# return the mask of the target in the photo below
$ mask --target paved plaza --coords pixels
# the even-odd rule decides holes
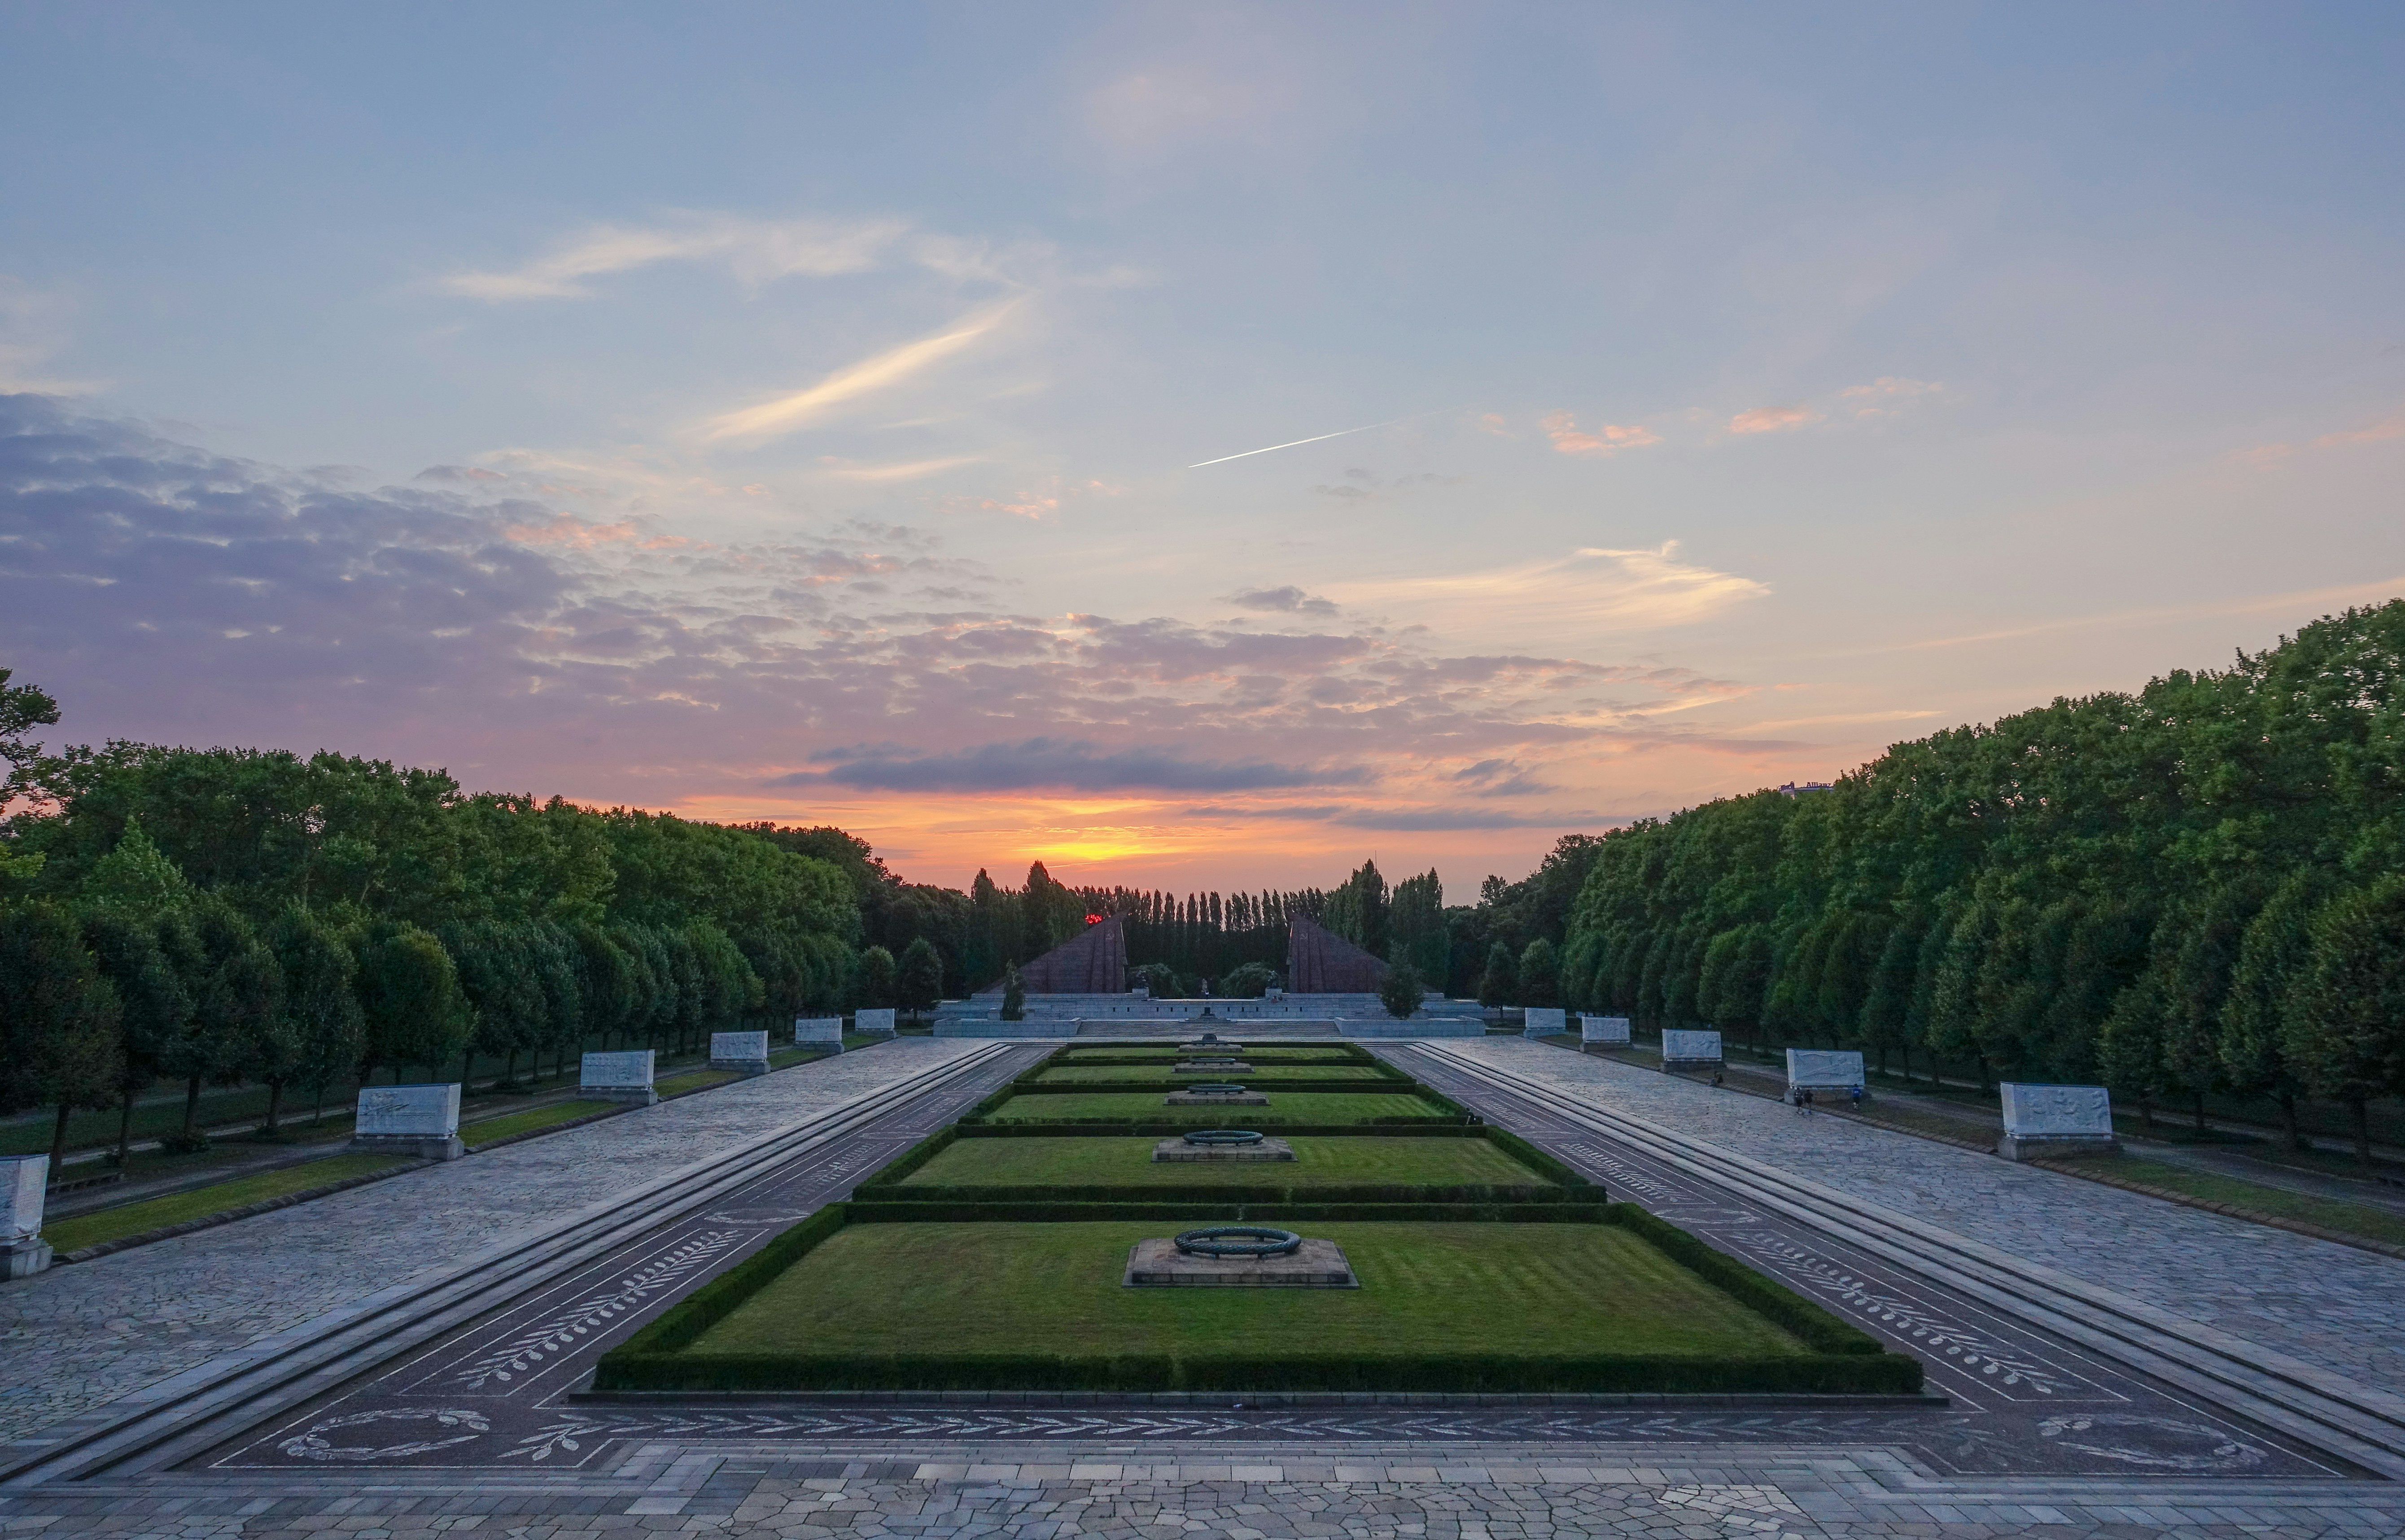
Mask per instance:
[[[1798,1115],[1787,1105],[1601,1058],[1517,1040],[1489,1038],[1445,1045],[1467,1057],[1540,1080],[1587,1104],[1632,1115],[1857,1196],[2377,1387],[2405,1388],[2405,1262],[1841,1118]]]
[[[50,1271],[0,1289],[0,1441],[18,1437],[356,1298],[444,1266],[530,1225],[573,1211],[976,1049],[977,1043],[899,1039],[402,1175],[307,1203]]]
[[[0,1535],[212,1536],[653,1533],[763,1536],[1405,1536],[1462,1540],[1597,1535],[1765,1540],[1788,1536],[2405,1535],[2405,1489],[2230,1415],[1863,1257],[1844,1257],[1854,1295],[1878,1293],[1945,1407],[1640,1406],[1648,1397],[1484,1406],[922,1405],[581,1401],[570,1392],[591,1354],[1043,1052],[956,1040],[902,1040],[0,1288],[0,1404],[19,1439],[216,1354],[422,1275],[431,1282],[481,1249],[846,1107],[895,1113],[761,1166],[680,1217],[631,1211],[621,1239],[540,1276],[521,1298],[284,1396],[194,1412],[173,1436],[64,1480],[0,1482]],[[1959,1150],[1515,1039],[1446,1043],[1444,1048],[1596,1108],[1715,1144],[2386,1391],[2405,1352],[2405,1264]],[[1591,1173],[1713,1239],[1770,1225],[1641,1150],[1587,1132],[1573,1139]],[[1565,1134],[1506,1096],[1494,1115],[1561,1148]],[[900,1086],[931,1072],[948,1088],[904,1114]],[[571,1344],[596,1305],[645,1302]],[[1827,1240],[1790,1226],[1777,1233],[1836,1256]],[[1893,1310],[1935,1311],[1902,1334]]]

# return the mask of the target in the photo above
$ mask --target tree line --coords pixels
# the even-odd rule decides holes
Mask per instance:
[[[1787,1043],[1854,1047],[1909,1067],[1916,1052],[1994,1080],[2102,1081],[2152,1117],[2155,1105],[2218,1095],[2268,1099],[2296,1139],[2299,1098],[2322,1098],[2351,1109],[2357,1157],[2369,1162],[2368,1103],[2405,1089],[2405,599],[2324,618],[2225,670],[2170,673],[2133,693],[2103,693],[1899,745],[1821,791],[1736,796],[1601,836],[1564,931],[1553,986],[1564,1004],[1628,1015],[1653,1027],[1701,1024]]]
[[[411,1069],[436,1075],[481,1057],[501,1063],[506,1080],[548,1056],[559,1068],[586,1043],[692,1048],[752,1011],[795,1014],[871,1004],[933,1004],[944,987],[939,954],[923,941],[896,957],[864,939],[855,889],[839,864],[747,829],[516,796],[467,794],[445,774],[328,753],[176,749],[122,742],[43,753],[31,734],[59,720],[54,700],[0,669],[0,754],[9,766],[0,842],[0,1113],[55,1109],[57,1152],[73,1111],[119,1109],[120,1158],[137,1098],[162,1082],[185,1091],[184,1145],[196,1145],[203,1087],[249,1083],[268,1088],[271,1134],[291,1089],[322,1098],[328,1085]]]

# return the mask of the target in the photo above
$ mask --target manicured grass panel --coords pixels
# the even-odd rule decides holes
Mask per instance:
[[[62,1253],[216,1214],[415,1161],[378,1153],[328,1156],[251,1176],[47,1223],[41,1237]]]
[[[781,1234],[752,1257],[706,1284],[629,1338],[609,1357],[677,1353],[844,1226],[848,1219],[846,1204],[831,1204]]]
[[[897,1201],[880,1197],[851,1199],[851,1223],[1057,1223],[1141,1219],[1190,1226],[1210,1223],[1276,1222],[1285,1226],[1343,1220],[1448,1223],[1611,1223],[1603,1213],[1606,1204],[1568,1202],[1556,1196],[1552,1201],[1475,1203],[1437,1201],[1371,1202],[1331,1201],[1327,1199],[1220,1202],[1156,1196],[1137,1200],[1087,1202],[1065,1198],[1048,1201]]]
[[[1115,1080],[1051,1082],[1037,1080],[1014,1080],[1009,1088],[1020,1097],[1074,1096],[1086,1094],[1149,1092],[1160,1095],[1187,1090],[1198,1084],[1237,1083],[1263,1090],[1313,1095],[1334,1094],[1376,1095],[1417,1092],[1417,1084],[1406,1078],[1281,1079],[1273,1074],[1239,1072],[1231,1075],[1200,1075],[1174,1078],[1146,1076]]]
[[[1365,1278],[1362,1291],[1129,1291],[1117,1286],[1117,1264],[1143,1225],[843,1225],[859,1214],[830,1209],[699,1293],[601,1361],[597,1390],[949,1389],[1231,1390],[1906,1393],[1920,1388],[1920,1365],[1906,1355],[1818,1352],[1726,1292],[1707,1288],[1652,1236],[1617,1225],[1342,1226],[1331,1232]],[[738,1351],[711,1352],[705,1338],[723,1323]],[[1076,1354],[1027,1350],[1045,1338],[1085,1345]],[[921,1350],[931,1338],[959,1345],[944,1354]],[[1611,1340],[1620,1351],[1593,1353],[1596,1340]],[[813,1251],[835,1239],[847,1254]]]
[[[999,1121],[1020,1122],[1042,1120],[1167,1124],[1182,1127],[1219,1126],[1237,1116],[1248,1127],[1303,1122],[1318,1125],[1363,1124],[1385,1118],[1438,1118],[1453,1111],[1424,1093],[1406,1091],[1282,1091],[1272,1093],[1271,1105],[1238,1108],[1164,1106],[1165,1090],[1132,1092],[1064,1091],[1027,1095],[1022,1092],[979,1113]]]
[[[1031,1074],[1020,1076],[1013,1084],[1041,1088],[1058,1085],[1188,1084],[1215,1079],[1213,1072],[1197,1071],[1183,1075],[1171,1075],[1164,1065],[1112,1066],[1072,1065],[1041,1067]],[[1290,1065],[1255,1062],[1250,1070],[1234,1071],[1225,1077],[1238,1080],[1296,1084],[1318,1082],[1350,1082],[1409,1085],[1413,1083],[1401,1073],[1380,1073],[1367,1067],[1348,1064]]]
[[[1645,1237],[1663,1252],[1711,1283],[1805,1340],[1820,1352],[1845,1355],[1885,1354],[1886,1349],[1878,1340],[1812,1302],[1632,1203],[1614,1203],[1608,1211],[1613,1223]]]
[[[1034,1119],[1014,1122],[963,1121],[956,1126],[962,1138],[1146,1137],[1158,1140],[1202,1127],[1229,1125],[1237,1122],[1223,1112],[1215,1114],[1207,1108],[1194,1110],[1209,1115],[1174,1122],[1122,1118]],[[1482,1127],[1459,1115],[1402,1118],[1385,1117],[1353,1123],[1281,1123],[1261,1125],[1279,1137],[1479,1137]],[[1184,1109],[1161,1108],[1162,1113],[1174,1113]]]
[[[1286,1187],[1470,1185],[1523,1187],[1538,1183],[1530,1167],[1491,1141],[1385,1139],[1371,1136],[1341,1138],[1294,1136],[1287,1141],[1298,1159],[1273,1162],[1156,1162],[1152,1157],[1158,1141],[1139,1138],[1100,1139],[1075,1137],[949,1145],[948,1154],[907,1179],[908,1185],[984,1190],[999,1187],[1039,1189],[1048,1194],[1131,1186],[1155,1197],[1164,1185],[1183,1191],[1205,1187],[1241,1188],[1250,1192]],[[887,1185],[881,1171],[866,1187]]]

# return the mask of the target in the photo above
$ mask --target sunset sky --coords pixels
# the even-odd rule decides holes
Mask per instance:
[[[1368,854],[1391,874],[1437,866],[1455,903],[1528,867],[1555,838],[1786,780],[1829,779],[1896,740],[2261,648],[2320,612],[2405,593],[2405,12],[2396,6],[145,6],[0,5],[0,663],[63,699],[55,737],[321,748],[449,768],[467,787],[851,828],[912,879],[963,885],[977,869],[1185,889],[1330,884]]]

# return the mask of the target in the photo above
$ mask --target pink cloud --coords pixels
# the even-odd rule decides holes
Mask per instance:
[[[1626,450],[1660,443],[1660,436],[1644,427],[1604,425],[1592,434],[1578,429],[1572,413],[1558,410],[1542,418],[1541,423],[1557,454],[1606,456]]]
[[[2400,411],[2382,420],[2360,428],[2325,435],[2313,441],[2315,448],[2330,448],[2394,441],[2405,437],[2405,411]]]
[[[1744,435],[1792,430],[1821,420],[1821,413],[1807,406],[1753,409],[1737,414],[1729,421],[1728,429],[1731,433]]]

